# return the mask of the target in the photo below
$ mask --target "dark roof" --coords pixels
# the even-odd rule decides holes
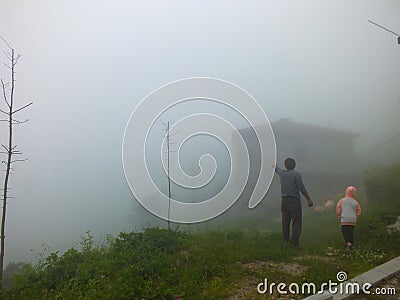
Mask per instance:
[[[361,135],[358,133],[352,132],[329,127],[320,126],[297,122],[294,122],[287,118],[283,118],[278,121],[271,122],[271,126],[275,134],[276,135],[280,135],[285,134],[299,136],[322,136],[332,138],[347,138],[356,139]],[[237,130],[240,132],[245,133],[248,131],[252,130],[251,127],[246,127]],[[266,123],[261,125],[255,125],[255,127],[260,127],[268,125]]]
[[[352,138],[354,139],[359,137],[360,135],[357,133],[341,130],[334,128],[314,125],[296,122],[294,122],[289,119],[280,119],[279,121],[271,123],[273,130],[280,134],[285,133],[289,133],[293,135],[298,135],[296,134],[305,135],[320,135],[332,137],[334,136],[344,138],[342,137]]]

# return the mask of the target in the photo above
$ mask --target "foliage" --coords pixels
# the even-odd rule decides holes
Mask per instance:
[[[25,272],[26,268],[29,268],[29,265],[25,263],[19,262],[17,263],[13,262],[8,264],[3,273],[3,285],[5,288],[9,288],[13,286],[14,282],[13,283],[13,278],[17,275]]]
[[[9,287],[5,294],[5,299],[140,299],[225,299],[237,294],[244,299],[259,299],[256,288],[258,283],[267,277],[270,282],[294,282],[298,283],[311,282],[319,284],[335,279],[337,271],[346,271],[351,278],[375,266],[399,255],[400,232],[389,233],[386,226],[393,222],[391,215],[400,215],[400,208],[385,197],[382,197],[363,208],[363,214],[357,224],[355,233],[356,247],[355,251],[345,251],[340,231],[340,227],[333,208],[322,213],[313,212],[305,215],[301,242],[304,248],[294,249],[283,243],[280,232],[267,231],[257,228],[228,229],[224,228],[203,231],[176,229],[148,228],[140,232],[124,232],[115,237],[110,237],[101,245],[97,245],[89,231],[82,239],[80,247],[68,249],[64,254],[53,252],[36,264],[24,264],[21,272],[14,277],[14,285]],[[374,197],[378,194],[384,196],[389,192],[394,198],[399,196],[392,184],[399,182],[400,177],[393,181],[380,179],[384,176],[393,177],[399,172],[396,168],[383,170],[376,170],[366,174],[366,188]]]
[[[399,182],[400,178],[400,165],[394,165],[384,168],[376,168],[366,171],[364,176],[364,180],[366,188],[366,192],[371,202],[375,202],[384,203],[385,205],[390,204],[394,205],[399,209],[400,197],[400,186]]]

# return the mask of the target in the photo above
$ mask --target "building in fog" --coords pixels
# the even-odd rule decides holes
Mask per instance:
[[[275,136],[277,152],[277,162],[279,167],[284,168],[283,162],[286,157],[293,157],[296,161],[297,165],[296,169],[302,174],[304,183],[316,205],[320,205],[328,199],[335,199],[339,193],[343,193],[347,185],[354,185],[359,186],[361,182],[362,171],[355,154],[355,143],[360,134],[327,127],[312,125],[304,123],[294,122],[289,119],[280,119],[279,121],[271,123]],[[260,163],[259,148],[252,146],[258,144],[253,129],[249,127],[239,130],[248,146],[251,164],[250,171],[250,178],[244,191],[231,213],[260,214],[265,215],[265,211],[279,211],[280,203],[280,189],[278,176],[275,177],[265,198],[255,210],[246,212],[248,200],[256,181]]]
[[[283,164],[283,160],[287,157],[292,157],[296,159],[298,167],[311,190],[310,193],[319,196],[328,197],[343,191],[346,185],[360,183],[361,170],[355,154],[355,143],[360,134],[331,128],[318,126],[294,122],[288,119],[282,119],[272,124],[275,135],[277,147],[277,160],[279,164]]]

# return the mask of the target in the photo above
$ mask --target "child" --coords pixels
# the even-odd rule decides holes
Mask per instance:
[[[341,224],[341,229],[342,233],[346,246],[346,250],[352,250],[354,243],[354,239],[353,235],[356,222],[361,213],[361,208],[357,200],[355,200],[356,188],[352,186],[348,186],[346,190],[344,198],[340,199],[337,205],[336,212],[337,216],[340,218]]]

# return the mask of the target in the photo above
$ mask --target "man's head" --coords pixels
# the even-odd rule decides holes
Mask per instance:
[[[287,170],[294,170],[295,166],[296,168],[296,163],[294,159],[292,158],[287,158],[284,162],[284,164]]]

